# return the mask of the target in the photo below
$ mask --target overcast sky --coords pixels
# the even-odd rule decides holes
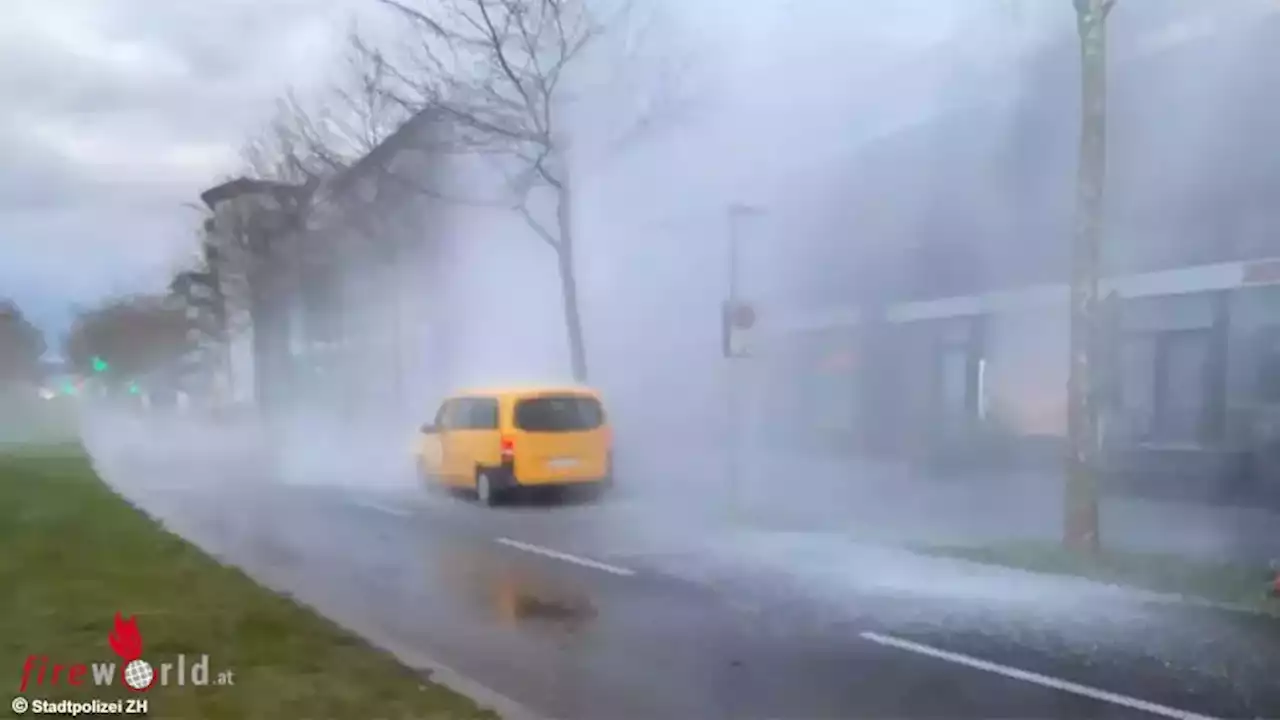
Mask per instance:
[[[157,287],[175,263],[192,251],[197,214],[183,205],[221,176],[237,169],[242,139],[271,112],[273,99],[290,83],[303,88],[319,84],[340,51],[353,0],[218,0],[214,2],[169,2],[153,0],[5,0],[0,36],[0,296],[11,296],[46,329],[57,332],[67,322],[70,304],[91,302],[111,292]]]
[[[238,168],[240,144],[271,113],[273,100],[291,84],[304,91],[319,86],[336,67],[353,12],[373,13],[373,0],[219,0],[212,2],[149,0],[4,0],[4,21],[0,25],[0,271],[0,296],[12,296],[43,326],[57,333],[67,324],[71,304],[92,302],[109,293],[160,287],[175,264],[192,252],[196,214],[185,206],[205,187]],[[786,2],[700,0],[701,13],[685,14],[697,33],[725,32],[749,52],[727,61],[751,72],[759,71],[762,46],[782,25],[804,36],[812,19]],[[913,19],[901,13],[877,32],[888,37],[918,34],[927,39],[946,29],[951,14],[939,1],[940,10]],[[798,44],[794,61],[804,63],[804,44]],[[871,0],[860,4],[873,8],[884,3]]]
[[[72,308],[118,292],[161,288],[174,267],[194,253],[198,212],[188,206],[201,190],[239,169],[239,146],[271,114],[274,100],[291,85],[305,93],[323,87],[341,66],[345,35],[356,13],[364,28],[377,20],[374,0],[3,0],[0,48],[0,297],[11,296],[45,329],[57,335],[68,325]],[[711,62],[710,78],[739,98],[735,124],[749,137],[746,116],[780,124],[804,116],[821,119],[825,126],[795,127],[798,135],[848,134],[849,118],[885,120],[926,112],[938,82],[948,83],[947,66],[962,57],[978,62],[1052,26],[1058,36],[1073,31],[1067,0],[1027,0],[1012,14],[1008,0],[835,0],[800,3],[777,0],[689,0],[671,3],[686,34],[702,48],[694,60]],[[891,68],[896,82],[884,83],[886,68]]]

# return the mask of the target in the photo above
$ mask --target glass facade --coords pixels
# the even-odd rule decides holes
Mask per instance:
[[[984,384],[989,406],[988,415],[993,422],[1017,435],[1065,436],[1068,343],[1068,315],[1065,309],[1049,308],[997,314],[988,317],[982,354],[985,361]]]
[[[1280,286],[1244,288],[1234,293],[1231,304],[1232,325],[1230,330],[1226,390],[1228,432],[1231,436],[1245,438],[1249,443],[1269,441],[1258,428],[1280,409]]]
[[[800,434],[818,432],[860,443],[875,435],[874,443],[904,457],[971,440],[996,429],[1004,436],[1062,440],[1066,435],[1069,333],[1069,309],[1054,305],[1012,309],[992,314],[883,324],[875,327],[806,333],[792,344],[795,360],[786,364],[787,414]],[[1113,359],[1114,384],[1102,409],[1108,442],[1156,449],[1182,447],[1241,449],[1256,443],[1260,418],[1280,415],[1280,287],[1274,286],[1129,299],[1121,301]],[[844,351],[856,352],[862,341],[863,362],[844,365],[829,361]],[[877,352],[890,358],[891,369],[873,364]]]

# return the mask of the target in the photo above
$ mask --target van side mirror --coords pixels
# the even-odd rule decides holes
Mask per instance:
[[[438,432],[437,426],[432,423],[428,422],[424,423],[420,426],[420,432],[423,434],[434,434]]]

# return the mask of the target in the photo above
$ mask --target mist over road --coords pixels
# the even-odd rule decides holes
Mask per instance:
[[[1280,660],[1280,627],[1267,621],[1161,602],[1129,591],[936,560],[857,542],[828,530],[778,532],[761,527],[698,498],[683,505],[660,493],[643,491],[644,475],[629,477],[634,488],[597,503],[533,503],[492,510],[415,486],[388,455],[364,472],[344,464],[311,463],[311,478],[273,463],[257,432],[116,421],[87,427],[90,446],[106,479],[135,503],[215,555],[376,640],[411,648],[544,717],[733,717],[1263,717],[1280,712],[1280,696],[1269,670]]]

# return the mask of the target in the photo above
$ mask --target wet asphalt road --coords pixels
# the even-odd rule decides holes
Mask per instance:
[[[405,485],[361,488],[286,484],[261,472],[205,464],[200,472],[162,460],[120,456],[107,466],[108,481],[177,531],[265,582],[352,626],[373,627],[547,718],[959,718],[1280,717],[1280,629],[1268,622],[1106,596],[1047,601],[940,576],[934,588],[928,565],[903,568],[903,559],[812,537],[735,530],[723,517],[619,494],[597,503],[542,502],[489,510],[461,499]]]

